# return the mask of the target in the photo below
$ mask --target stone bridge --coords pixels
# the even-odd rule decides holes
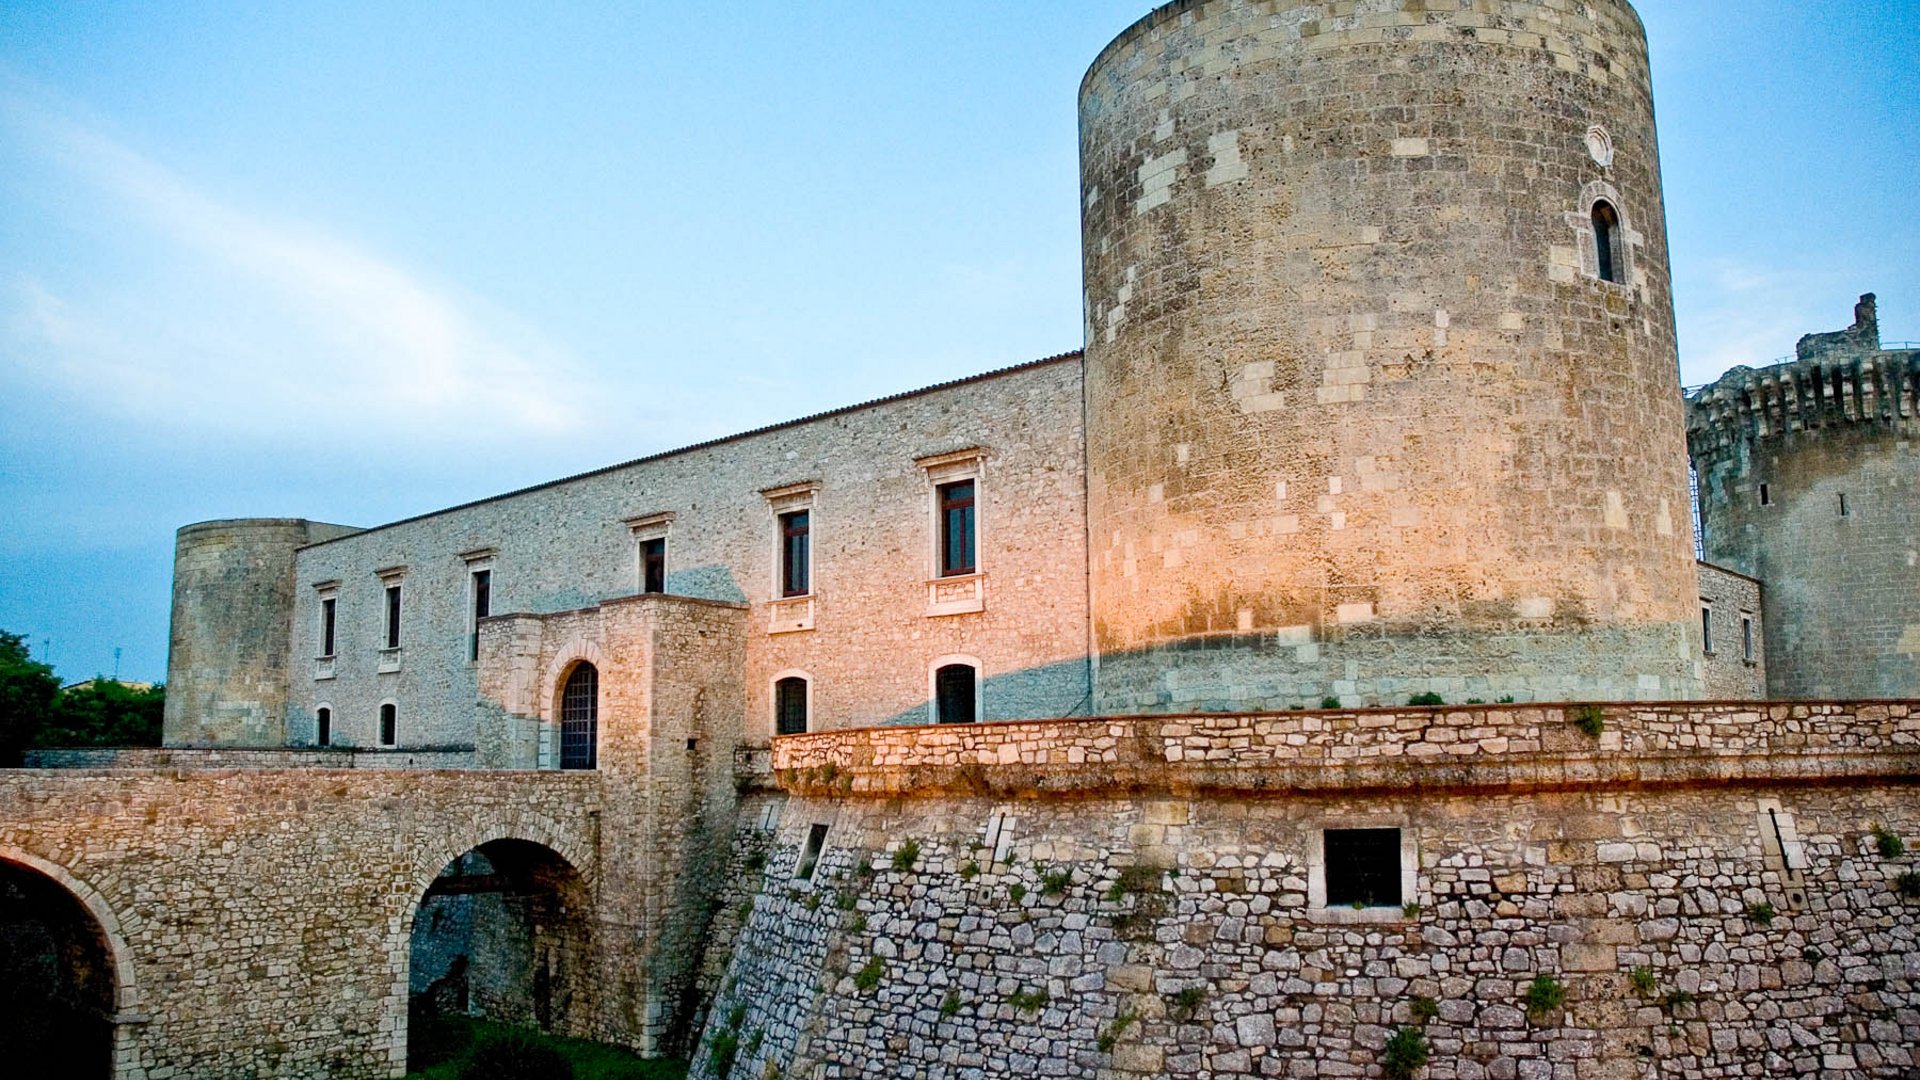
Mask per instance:
[[[93,987],[99,1046],[69,1048],[85,1059],[61,1074],[125,1077],[280,1075],[387,1077],[403,1073],[407,1058],[410,936],[424,898],[445,867],[465,853],[501,841],[521,841],[572,880],[577,890],[536,931],[569,942],[568,1007],[555,1026],[576,1033],[641,1045],[651,1036],[646,1024],[651,936],[663,915],[660,890],[616,887],[631,875],[606,866],[599,839],[606,781],[598,773],[311,770],[140,770],[24,770],[0,772],[0,885],[53,895],[48,882],[73,901],[84,981]]]

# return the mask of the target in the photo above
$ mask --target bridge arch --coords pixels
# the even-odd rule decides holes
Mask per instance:
[[[0,1037],[0,1051],[12,1065],[33,1071],[35,1054],[57,1049],[66,1052],[58,1065],[43,1063],[63,1075],[114,1077],[138,1072],[137,1034],[145,1019],[137,1013],[140,1000],[132,954],[116,913],[96,889],[61,865],[21,849],[0,844],[0,935],[11,940],[0,941],[9,963],[0,965],[1,992],[12,1009],[15,994],[32,1001],[36,989],[19,984],[28,980],[54,982],[68,1000],[46,1002],[48,1022],[79,1025],[76,1030],[59,1038],[38,1040],[43,1046],[13,1046]],[[8,1016],[10,1029],[25,1033],[26,1026],[17,1013]],[[37,966],[53,965],[56,970],[30,970]]]
[[[397,1071],[431,1063],[417,1054],[409,1061],[411,1040],[429,1041],[422,1029],[450,1015],[484,1018],[571,1035],[591,1034],[596,1000],[593,902],[595,861],[586,819],[567,830],[538,815],[522,811],[507,821],[424,845],[407,880],[393,943],[394,993],[390,1003],[396,1040],[390,1051]]]

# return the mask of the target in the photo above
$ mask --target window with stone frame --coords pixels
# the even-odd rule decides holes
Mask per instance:
[[[591,663],[579,662],[570,670],[562,689],[560,702],[561,740],[561,769],[566,770],[591,770],[597,767],[598,680],[596,668]]]
[[[1329,908],[1401,907],[1403,903],[1402,888],[1402,836],[1399,828],[1323,829],[1322,836],[1326,895],[1325,906]]]
[[[941,724],[970,723],[978,719],[978,668],[972,664],[957,662],[939,666],[933,674],[935,721]]]
[[[778,735],[804,734],[809,728],[809,681],[805,676],[794,675],[779,678],[774,685],[775,730]]]

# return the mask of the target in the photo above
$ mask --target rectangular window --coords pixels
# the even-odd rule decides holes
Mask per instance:
[[[1849,511],[1846,496],[1843,492],[1838,495],[1838,508],[1839,516],[1849,516]]]
[[[397,584],[390,584],[385,589],[386,609],[385,647],[390,649],[400,647],[401,591],[401,586]]]
[[[665,590],[666,564],[666,540],[663,536],[640,541],[640,556],[642,580],[641,591],[648,594],[662,594]]]
[[[1754,645],[1753,618],[1750,614],[1742,613],[1741,618],[1743,660],[1748,663],[1754,662],[1755,656]]]
[[[316,718],[316,744],[322,747],[331,746],[331,709],[324,707],[317,709]]]
[[[1714,653],[1714,645],[1711,607],[1703,605],[1701,609],[1701,621],[1703,648],[1704,653],[1710,655]]]
[[[782,597],[804,596],[810,593],[810,512],[805,509],[779,514],[781,554],[780,562],[781,592]]]
[[[973,574],[976,568],[975,482],[969,479],[940,485],[937,489],[939,519],[940,577]]]
[[[336,610],[337,599],[333,597],[326,597],[321,600],[321,657],[331,657],[335,655],[336,630]]]
[[[470,629],[469,656],[470,661],[478,661],[479,622],[491,614],[491,569],[474,570],[471,575],[472,595],[472,617]]]
[[[379,741],[382,746],[394,746],[397,742],[397,706],[391,703],[380,705],[380,720]]]
[[[1368,829],[1326,829],[1323,834],[1327,907],[1402,907],[1401,830],[1397,828],[1372,828]]]
[[[811,879],[823,850],[825,840],[828,834],[828,824],[816,823],[810,826],[807,840],[796,869],[795,877],[804,880]]]
[[[1770,495],[1769,486],[1766,482],[1759,485],[1759,495],[1760,505],[1765,506],[1770,505]]]
[[[938,668],[935,673],[935,718],[937,723],[970,723],[976,721],[977,697],[976,691],[977,669],[968,664],[950,664]]]
[[[806,679],[799,677],[786,677],[775,683],[776,732],[781,735],[803,734],[808,730],[808,685]]]

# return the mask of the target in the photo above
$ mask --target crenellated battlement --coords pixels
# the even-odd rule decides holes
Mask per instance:
[[[1880,346],[1874,295],[1869,292],[1856,304],[1854,325],[1845,330],[1804,336],[1797,344],[1795,360],[1759,369],[1736,367],[1687,399],[1689,451],[1697,460],[1732,441],[1775,438],[1792,432],[1875,423],[1901,425],[1920,417],[1920,349],[1883,350]]]

